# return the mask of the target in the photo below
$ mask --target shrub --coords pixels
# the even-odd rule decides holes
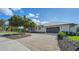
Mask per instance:
[[[66,31],[65,34],[68,35],[69,35],[69,32]]]
[[[71,36],[75,36],[77,34],[74,32],[69,32],[69,34],[67,35]]]
[[[23,29],[18,29],[18,32],[25,32],[25,30]]]
[[[63,32],[68,36],[76,36],[76,33],[74,32]]]
[[[79,36],[79,32],[76,32],[76,35]]]
[[[59,32],[58,35],[63,36],[61,37],[66,36],[66,33],[64,32]]]
[[[65,38],[66,34],[65,32],[59,32],[58,35],[58,39],[62,39],[61,40],[63,39],[64,36]]]

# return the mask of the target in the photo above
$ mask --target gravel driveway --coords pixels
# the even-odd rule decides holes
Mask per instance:
[[[36,33],[32,33],[32,36],[22,38],[14,40],[9,39],[4,37],[0,37],[0,51],[59,51],[60,50],[58,44],[56,37],[56,35],[54,34],[50,34],[38,33],[34,34]]]

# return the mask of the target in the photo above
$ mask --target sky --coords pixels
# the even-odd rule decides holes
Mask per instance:
[[[52,22],[64,22],[75,23],[79,24],[79,8],[0,8],[0,19],[2,19],[6,20],[12,16],[14,15],[18,15],[23,16],[24,15],[29,18],[33,20],[35,23],[40,24],[41,23],[42,24]]]

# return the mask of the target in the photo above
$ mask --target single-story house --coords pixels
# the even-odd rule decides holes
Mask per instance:
[[[42,25],[38,25],[36,29],[33,31],[38,32],[44,32],[53,33],[57,33],[62,31],[69,32],[76,32],[77,30],[77,26],[78,24],[71,23],[67,23],[61,22],[63,23],[57,22],[53,22],[55,23],[47,23]]]
[[[28,31],[31,32],[46,32],[46,27],[43,25],[37,25],[37,27],[30,30]]]

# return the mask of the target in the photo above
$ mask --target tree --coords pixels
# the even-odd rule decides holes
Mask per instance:
[[[17,26],[22,26],[23,25],[23,21],[21,16],[13,15],[15,16],[12,16],[9,20],[9,25],[12,26],[19,27]]]
[[[30,28],[36,28],[36,24],[32,21],[30,24]]]
[[[12,27],[16,27],[16,28],[20,27],[24,27],[24,31],[25,30],[29,28],[33,28],[37,25],[29,18],[26,18],[26,16],[20,17],[22,16],[13,15],[15,16],[12,16],[9,20],[9,26],[12,31]]]
[[[25,20],[24,18],[23,26],[25,30],[29,28],[30,26],[30,19],[26,18]]]
[[[24,22],[23,23],[24,29],[31,29],[36,27],[36,25],[30,18],[26,18],[24,15]]]
[[[13,16],[9,19],[8,18],[9,22],[9,26],[11,30],[11,32],[13,28],[16,27],[17,31],[19,26],[23,26],[23,18],[20,16],[15,15]]]
[[[36,27],[36,24],[32,21],[30,24],[30,28],[29,29],[30,31],[34,31]]]
[[[0,26],[4,25],[4,22],[1,18],[0,22]]]
[[[3,19],[0,19],[0,31],[3,31],[4,29],[4,25],[3,27],[4,23]]]

